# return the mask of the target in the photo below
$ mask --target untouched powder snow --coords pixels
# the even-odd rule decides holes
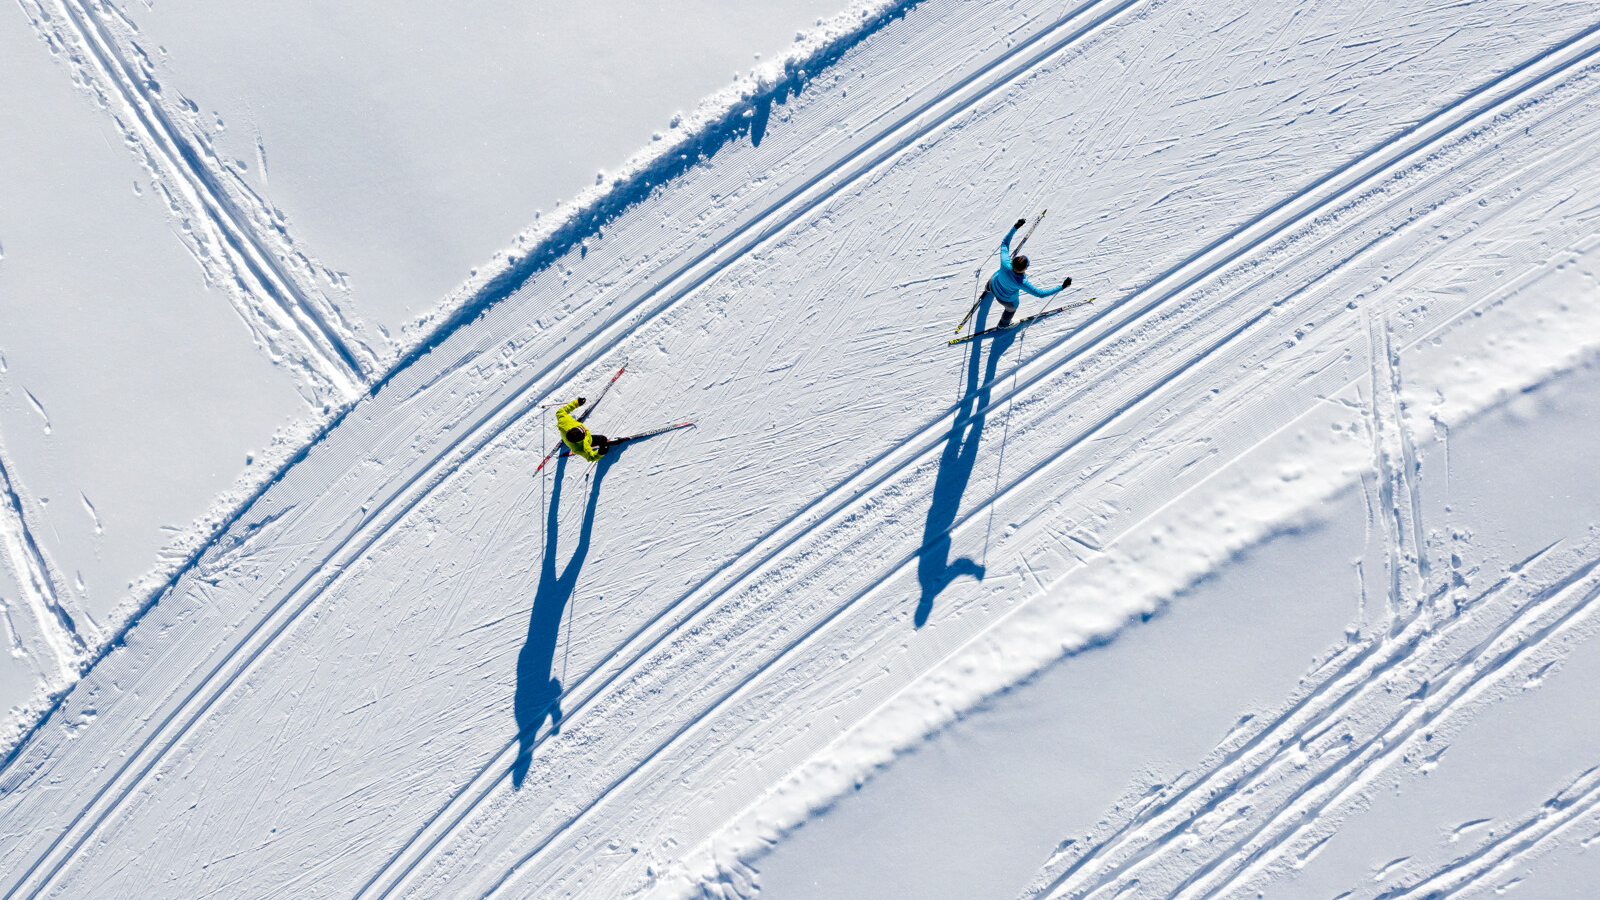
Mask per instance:
[[[358,333],[383,356],[392,340],[404,350],[427,331],[413,323],[436,314],[442,300],[497,268],[489,254],[502,247],[517,255],[534,250],[548,217],[561,221],[591,205],[598,186],[627,175],[645,159],[697,137],[735,101],[759,89],[760,74],[791,60],[807,61],[829,42],[852,36],[892,4],[886,0],[766,0],[756,5],[687,0],[665,3],[596,0],[584,3],[401,2],[378,7],[255,0],[223,6],[177,0],[131,7],[110,15],[94,4],[79,4],[155,85],[150,102],[172,108],[173,127],[201,150],[223,191],[236,196],[292,267],[305,270],[306,292],[326,291],[346,319],[371,322],[382,334]]]
[[[1157,610],[1154,620],[1068,658],[939,734],[801,829],[759,864],[763,896],[801,898],[860,893],[877,897],[1015,897],[1063,835],[1075,845],[1108,815],[1147,808],[1190,774],[1188,768],[1220,738],[1282,713],[1281,702],[1321,679],[1321,671],[1372,618],[1352,565],[1383,566],[1370,556],[1368,508],[1359,491],[1351,489],[1231,560]],[[1524,864],[1560,841],[1533,841],[1569,827],[1585,840],[1600,828],[1581,825],[1600,813],[1598,798],[1560,797],[1570,779],[1589,772],[1600,721],[1566,714],[1589,684],[1600,643],[1589,641],[1570,648],[1571,658],[1546,657],[1448,744],[1448,753],[1424,752],[1372,791],[1341,828],[1266,893],[1268,897],[1335,896],[1360,883],[1371,887],[1352,896],[1379,896],[1439,869],[1482,887],[1501,885],[1511,877],[1483,878],[1493,866]],[[1450,432],[1450,481],[1425,484],[1427,506],[1450,523],[1456,571],[1493,571],[1564,540],[1580,540],[1600,518],[1600,484],[1593,469],[1575,462],[1600,427],[1600,358],[1551,377]],[[1481,838],[1491,849],[1477,868],[1459,858]],[[1590,882],[1559,870],[1542,879],[1581,888]],[[973,835],[1001,834],[980,854],[970,852]],[[928,816],[923,797],[939,792],[938,815]]]
[[[1275,591],[1338,632],[1294,636],[1309,671],[1266,651],[1243,661],[1273,674],[1223,697],[1183,735],[1106,774],[1077,807],[1028,824],[1038,858],[1009,860],[1006,891],[1032,897],[1292,897],[1298,877],[1348,883],[1384,829],[1415,830],[1374,798],[1478,759],[1464,783],[1497,777],[1471,736],[1529,713],[1511,701],[1582,660],[1600,598],[1600,546],[1589,506],[1565,503],[1551,543],[1476,523],[1472,500],[1491,491],[1450,462],[1510,430],[1498,417],[1584,376],[1600,353],[1600,20],[1586,3],[1317,5],[1133,0],[930,2],[869,11],[808,67],[724,97],[710,155],[655,156],[540,239],[538,253],[489,263],[421,342],[232,521],[0,767],[0,888],[8,896],[753,897],[767,853],[845,795],[871,801],[875,774],[1009,688],[1145,645],[1188,604],[1331,514],[1348,563],[1332,591]],[[1503,888],[1498,859],[1529,867],[1577,853],[1597,789],[1577,747],[1489,812],[1533,843],[1467,828],[1472,856],[1422,847],[1385,859],[1363,897]],[[1051,209],[1028,249],[1037,284],[1073,276],[1069,299],[1096,302],[1029,329],[954,348],[946,345],[1012,219]],[[593,466],[565,457],[534,473],[554,439],[548,405],[597,392],[626,366],[589,424],[610,435],[690,419],[696,427],[625,447]],[[1244,648],[1274,640],[1274,615],[1206,620]],[[1458,809],[1438,803],[1432,828],[1464,828]]]
[[[1089,828],[1134,784],[1153,790],[1205,753],[1244,716],[1264,714],[1292,692],[1308,664],[1344,642],[1344,630],[1358,615],[1350,564],[1365,542],[1366,514],[1359,491],[1349,490],[1219,567],[1210,577],[1179,593],[1142,624],[1066,659],[978,708],[892,764],[789,837],[759,863],[762,897],[1014,898],[1064,836]]]

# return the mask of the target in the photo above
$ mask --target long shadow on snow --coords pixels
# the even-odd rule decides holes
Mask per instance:
[[[559,730],[562,714],[559,702],[563,688],[553,674],[554,658],[562,617],[588,554],[602,480],[618,454],[612,453],[601,458],[596,467],[576,545],[565,568],[557,574],[559,511],[567,457],[558,457],[554,474],[554,485],[548,507],[545,544],[540,577],[531,613],[527,638],[518,658],[514,713],[518,731],[519,753],[512,767],[513,786],[520,788],[529,767],[538,729],[548,715],[553,731]]]
[[[1000,334],[988,340],[989,355],[987,367],[981,365],[985,341],[970,342],[965,392],[959,403],[940,461],[918,558],[918,577],[921,588],[921,596],[913,622],[918,629],[926,623],[937,595],[958,576],[970,575],[980,580],[985,576],[985,566],[967,557],[948,560],[953,545],[950,534],[975,465],[985,422],[984,410],[988,405],[999,359],[1015,338],[1015,331]],[[976,314],[980,326],[987,317],[989,301]]]
[[[338,410],[300,449],[283,462],[275,473],[245,498],[135,611],[117,632],[81,664],[85,673],[125,643],[129,633],[230,531],[258,501],[342,424],[345,417],[387,386],[392,379],[441,345],[446,339],[516,291],[531,278],[574,250],[584,253],[583,242],[630,209],[645,201],[723,149],[748,136],[757,147],[765,137],[774,104],[783,105],[850,51],[888,25],[903,18],[923,0],[900,0],[875,13],[804,60],[786,62],[784,77],[729,106],[672,152],[657,157],[612,184],[612,189],[535,244],[526,255],[509,259],[505,268],[444,319],[369,386],[364,396]],[[0,773],[5,773],[74,690],[70,686],[54,696],[0,762]],[[0,794],[9,789],[0,782]]]

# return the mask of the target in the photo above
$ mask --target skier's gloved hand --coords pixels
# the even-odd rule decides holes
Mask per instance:
[[[1072,283],[1072,277],[1067,277],[1064,281],[1062,285],[1063,289],[1070,287]]]
[[[1019,218],[1016,222],[1013,227],[1016,228],[1021,228],[1026,222],[1026,218]]]
[[[580,396],[577,400],[579,406],[583,406],[586,402],[586,398]]]

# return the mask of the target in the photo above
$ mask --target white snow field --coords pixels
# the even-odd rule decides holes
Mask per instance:
[[[705,99],[742,62],[810,54],[864,27],[859,12],[824,20],[837,0],[790,0],[732,12],[707,3],[646,10],[624,4],[591,4],[583,16],[557,15],[545,7],[386,5],[383,17],[309,4],[117,6],[109,3],[20,0],[16,14],[0,17],[0,93],[8,116],[0,197],[0,323],[0,598],[11,652],[0,658],[0,745],[9,747],[246,502],[326,424],[455,312],[496,294],[493,277],[510,271],[515,248],[533,246],[550,255],[561,237],[639,189],[633,185],[596,186],[593,165],[658,174],[668,149],[712,134],[758,84],[751,73]],[[534,198],[588,197],[587,219],[571,204],[541,217]],[[484,65],[483,37],[491,35],[494,65]],[[551,128],[562,119],[590,123],[581,129]]]
[[[709,115],[531,241],[518,262],[482,249],[486,279],[440,297],[439,329],[409,354],[373,353],[367,390],[208,543],[2,763],[0,886],[4,897],[1247,897],[1583,896],[1600,821],[1600,726],[1585,688],[1600,623],[1600,505],[1592,463],[1600,335],[1600,11],[1591,2],[1330,4],[1129,0],[920,2],[854,9]],[[1075,279],[1064,299],[1096,302],[1023,330],[947,347],[1009,222],[1050,209],[1027,248],[1037,284]],[[594,465],[560,456],[535,472],[555,438],[549,404],[599,392],[625,366],[589,424],[610,435],[688,419],[696,426],[620,448]]]
[[[132,599],[156,589],[196,547],[183,536],[249,468],[247,460],[308,411],[291,378],[255,349],[224,291],[207,283],[143,167],[124,145],[115,123],[83,95],[16,10],[0,16],[0,101],[6,120],[0,146],[0,596],[9,652],[0,656],[0,706],[13,716],[0,730],[0,745],[15,742],[19,711],[37,712],[38,696],[63,690],[136,608]]]

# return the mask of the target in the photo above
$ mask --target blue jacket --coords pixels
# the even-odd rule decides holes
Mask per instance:
[[[1017,230],[1014,226],[1007,233],[1001,242],[1001,267],[989,280],[989,288],[999,301],[1009,304],[1016,304],[1020,291],[1024,290],[1037,297],[1047,297],[1060,292],[1063,288],[1059,286],[1048,289],[1041,289],[1027,281],[1026,277],[1013,272],[1010,243]]]

